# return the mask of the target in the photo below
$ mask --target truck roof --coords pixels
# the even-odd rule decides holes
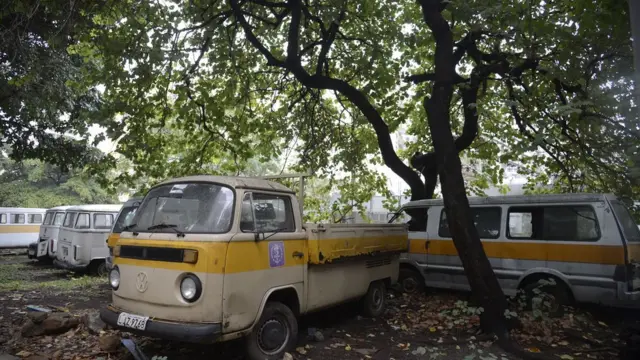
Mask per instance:
[[[256,189],[290,193],[294,193],[294,191],[279,183],[263,179],[250,177],[215,176],[211,175],[198,175],[194,176],[191,176],[169,179],[155,186],[177,183],[194,182],[200,182],[222,184],[234,188],[239,188]]]
[[[555,194],[533,195],[518,195],[504,196],[482,197],[469,197],[469,205],[510,204],[533,204],[556,203],[596,202],[608,200],[615,200],[616,196],[612,194],[571,193],[573,194]],[[443,206],[443,199],[425,199],[423,200],[411,201],[401,205],[402,208],[433,206]]]

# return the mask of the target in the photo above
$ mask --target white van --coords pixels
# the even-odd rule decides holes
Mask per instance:
[[[105,240],[111,229],[117,214],[123,205],[89,205],[73,206],[67,209],[62,227],[58,235],[59,241],[54,264],[59,267],[77,271],[89,270],[92,274],[106,275],[107,271],[105,263],[105,259],[109,253]]]
[[[47,210],[44,219],[44,221],[40,228],[37,250],[36,256],[38,260],[46,260],[55,258],[55,252],[56,254],[58,236],[60,228],[62,225],[66,211],[71,206],[58,206]]]
[[[536,289],[550,295],[552,305],[557,309],[572,302],[596,303],[613,306],[640,308],[640,232],[623,201],[611,194],[560,194],[556,195],[505,196],[482,198],[469,198],[472,216],[485,251],[505,294],[512,296],[521,290],[530,295]],[[452,239],[442,199],[413,201],[404,204],[391,223],[404,214],[411,218],[409,225],[409,251],[401,257],[400,283],[405,291],[414,291],[425,286],[459,290],[470,290],[469,285]],[[540,279],[547,282],[541,286]]]
[[[39,229],[43,219],[46,209],[34,208],[0,207],[0,249],[28,248],[31,243],[37,242],[38,238]]]

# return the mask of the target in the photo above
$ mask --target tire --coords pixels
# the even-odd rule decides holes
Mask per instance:
[[[367,292],[367,293],[362,300],[363,315],[367,317],[376,317],[380,316],[384,312],[385,308],[387,292],[386,286],[383,281],[376,281],[371,283]]]
[[[104,260],[100,261],[96,261],[92,263],[91,264],[89,270],[90,274],[102,277],[106,277],[108,275],[108,271],[106,266],[106,262]]]
[[[398,282],[400,285],[402,292],[411,294],[420,293],[425,290],[425,284],[424,279],[417,270],[406,268],[402,268],[399,272],[399,277]]]
[[[556,278],[542,278],[534,281],[528,284],[523,287],[526,297],[526,310],[532,310],[533,306],[533,299],[541,296],[543,303],[548,303],[548,306],[543,306],[541,310],[547,313],[551,317],[562,317],[564,314],[564,307],[572,304],[570,291],[565,284]],[[541,284],[539,280],[543,280],[548,282],[552,281],[556,284]]]
[[[281,360],[285,352],[291,351],[297,343],[298,325],[295,315],[289,307],[279,302],[268,302],[265,307],[259,320],[255,325],[251,333],[246,339],[247,344],[246,349],[247,360]]]

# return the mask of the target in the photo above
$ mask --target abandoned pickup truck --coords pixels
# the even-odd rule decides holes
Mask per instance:
[[[351,300],[361,300],[365,315],[377,316],[384,310],[387,287],[397,281],[399,269],[399,254],[408,250],[408,232],[404,224],[303,224],[301,208],[293,191],[275,182],[253,178],[205,176],[194,176],[169,180],[152,188],[142,202],[131,223],[123,232],[113,252],[114,264],[109,276],[113,292],[112,303],[101,311],[101,318],[110,325],[147,336],[197,343],[217,342],[246,337],[248,359],[281,359],[284,353],[295,346],[298,331],[297,316]]]

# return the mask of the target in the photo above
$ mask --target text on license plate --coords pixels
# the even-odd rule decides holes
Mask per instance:
[[[68,255],[68,249],[67,247],[63,247],[62,249],[63,251],[63,255]]]
[[[130,314],[122,312],[118,315],[117,325],[139,330],[145,330],[147,322],[149,318],[141,316]]]

